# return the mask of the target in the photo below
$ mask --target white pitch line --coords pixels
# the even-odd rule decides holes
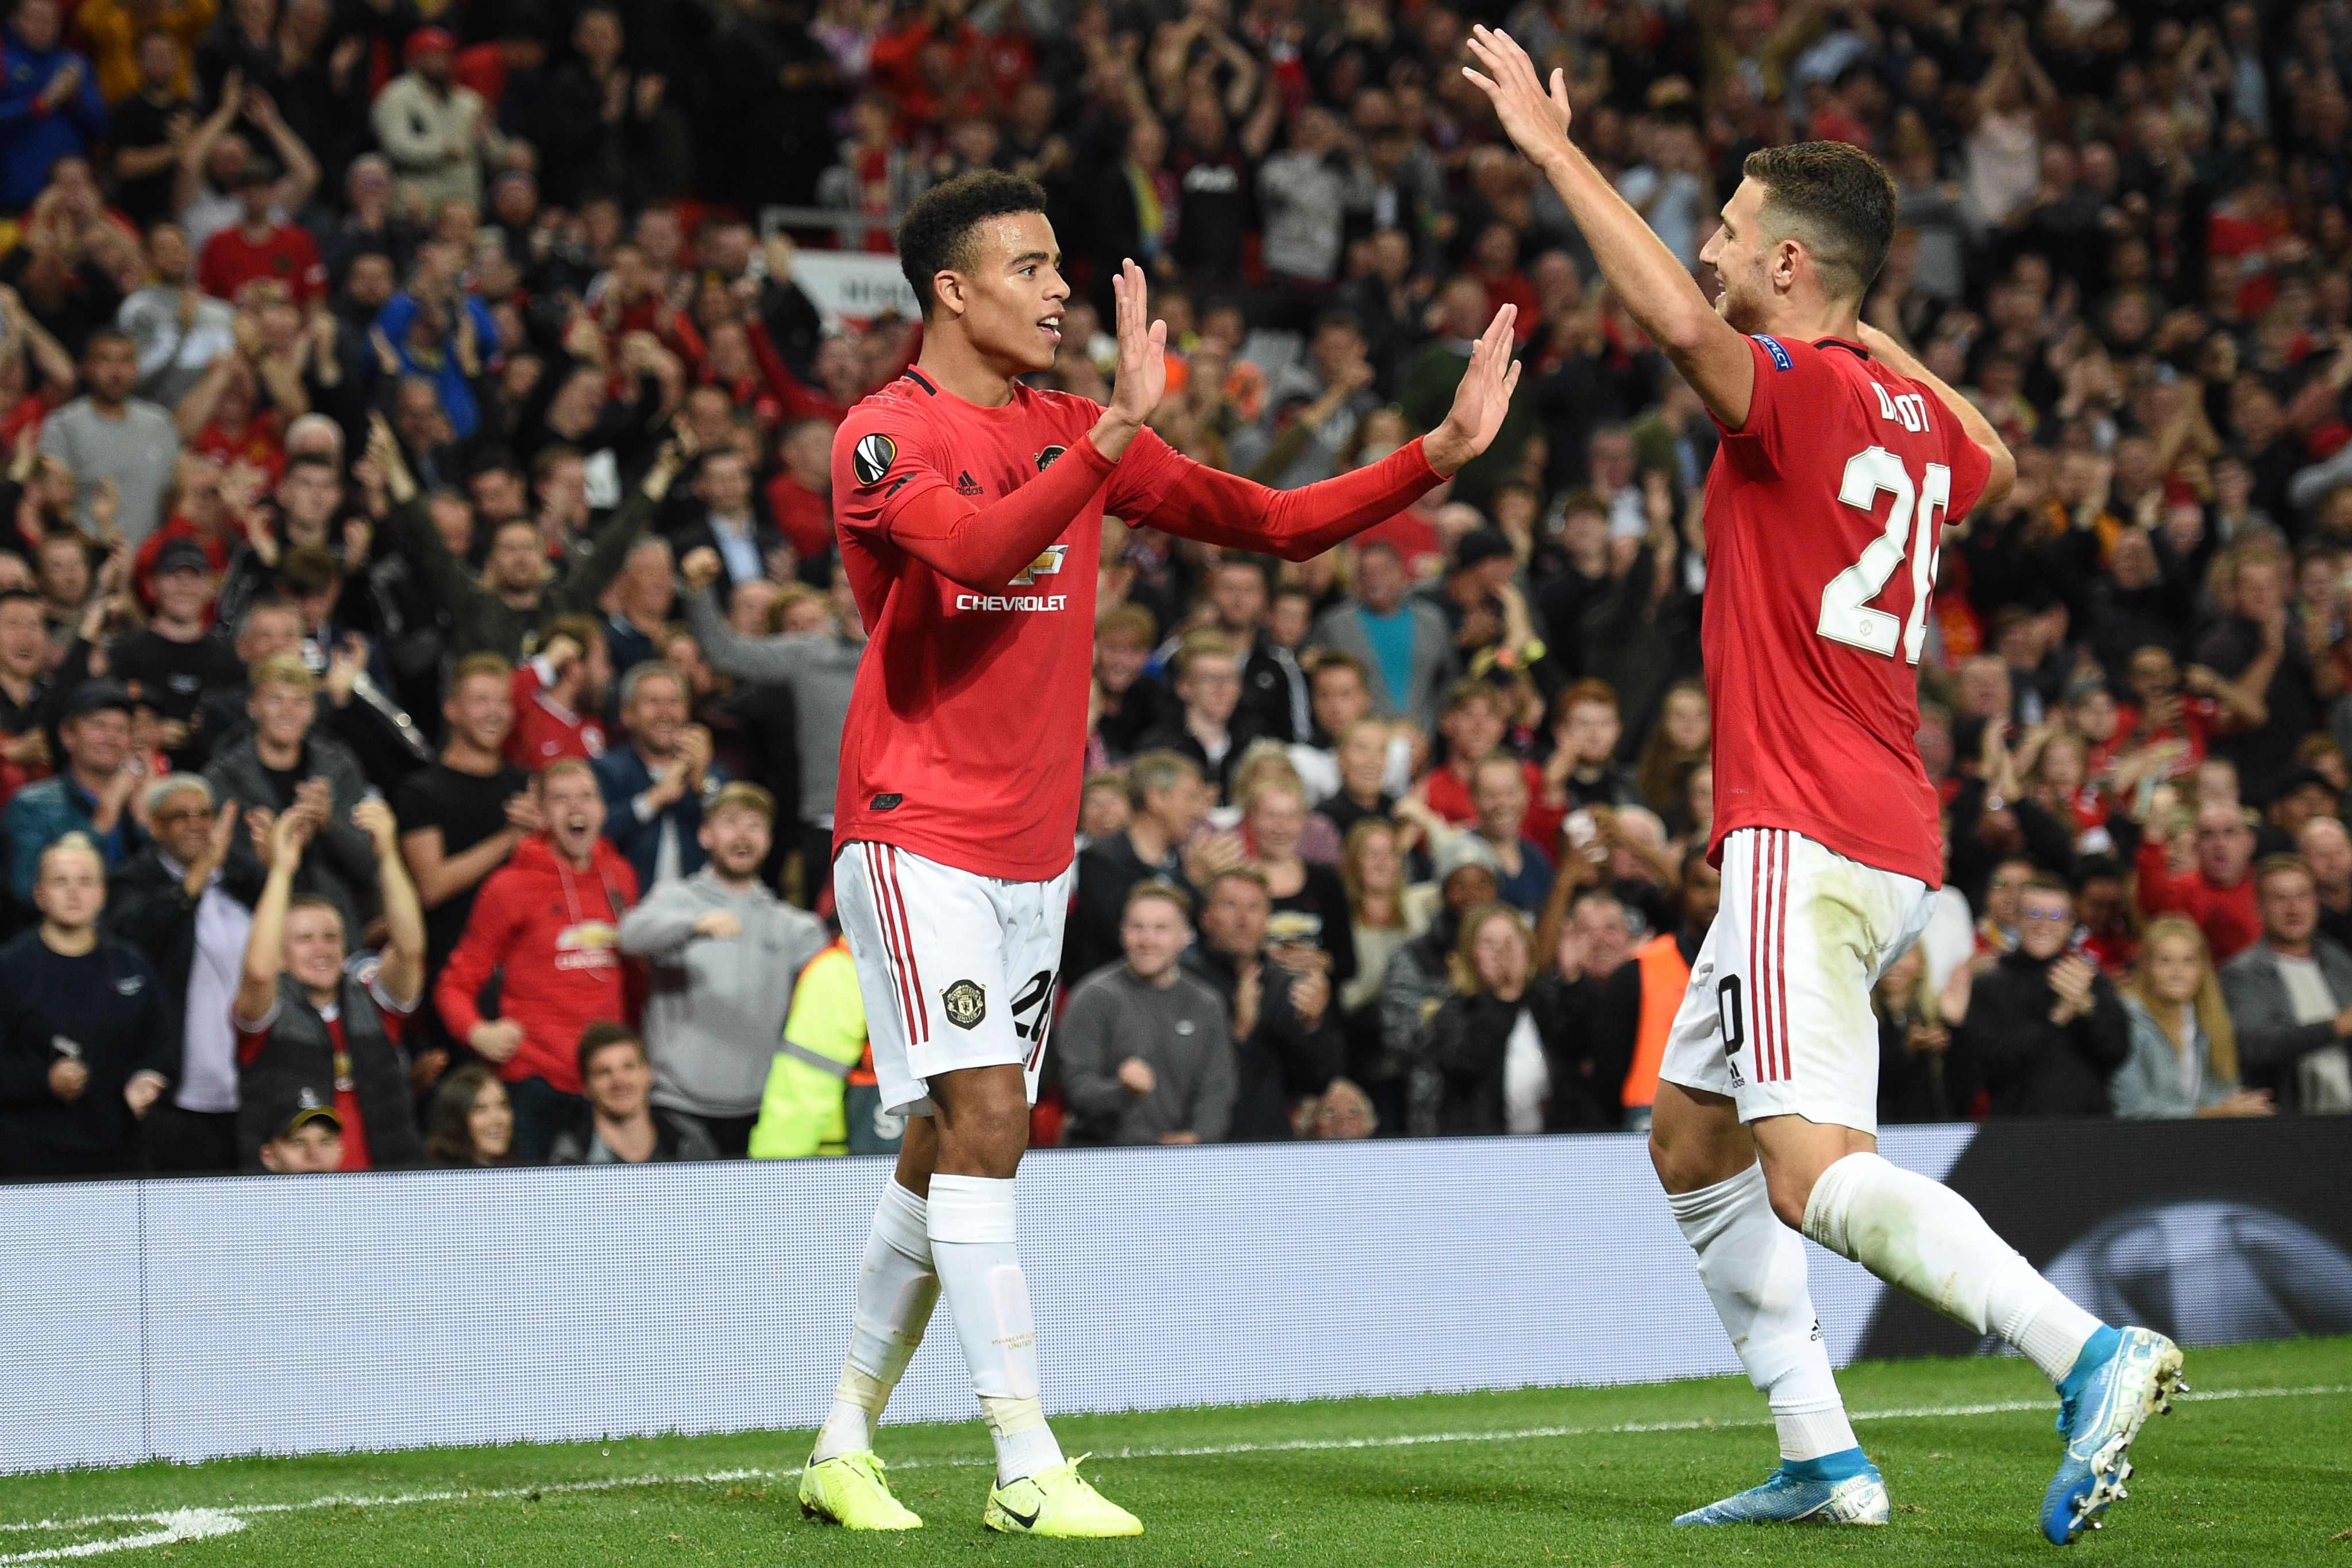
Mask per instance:
[[[68,1520],[0,1521],[0,1531],[72,1531],[112,1524],[154,1524],[152,1532],[0,1555],[0,1566],[89,1557],[226,1533],[243,1528],[247,1518],[338,1508],[388,1509],[438,1502],[479,1502],[664,1486],[702,1486],[796,1478],[801,1467],[610,1477],[500,1488],[457,1489],[370,1496],[336,1494],[295,1500],[164,1511],[94,1514]],[[1770,1426],[1769,1419],[1739,1417],[1514,1428],[1095,1451],[1093,1458],[1122,1461],[1382,1449],[1439,1444],[1492,1443],[1570,1437],[1748,1428]],[[1959,1418],[2048,1410],[2047,1398],[1848,1412],[1855,1421]],[[2198,1390],[2181,1402],[2331,1396],[2352,1394],[2352,1384]],[[977,1467],[994,1462],[984,1456],[893,1462],[892,1470]]]

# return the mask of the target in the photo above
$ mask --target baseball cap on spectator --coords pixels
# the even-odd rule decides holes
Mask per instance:
[[[184,537],[173,538],[164,543],[155,557],[152,571],[156,575],[180,570],[208,572],[211,569],[211,562],[203,547],[194,540]]]
[[[128,716],[133,706],[133,699],[124,685],[115,680],[100,678],[83,682],[68,695],[59,713],[60,721],[73,719],[93,713],[111,709],[122,711]]]
[[[457,42],[453,35],[440,27],[428,26],[417,29],[410,34],[404,46],[403,56],[404,62],[412,65],[423,56],[433,53],[450,55],[456,53]]]
[[[1499,530],[1487,526],[1470,529],[1456,544],[1452,568],[1455,571],[1467,570],[1492,559],[1510,556],[1514,553],[1509,539]]]
[[[1499,879],[1500,866],[1496,853],[1484,839],[1475,833],[1463,832],[1454,835],[1438,852],[1434,860],[1435,881],[1441,888],[1459,871],[1471,868],[1484,869]]]
[[[272,1141],[290,1137],[302,1127],[315,1122],[323,1122],[340,1133],[342,1129],[341,1122],[331,1103],[315,1089],[306,1085],[291,1092],[282,1092],[269,1103],[268,1124]]]

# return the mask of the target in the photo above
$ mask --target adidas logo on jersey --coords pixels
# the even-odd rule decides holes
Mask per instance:
[[[967,497],[977,497],[983,494],[983,488],[966,468],[961,473],[955,487],[959,494]]]

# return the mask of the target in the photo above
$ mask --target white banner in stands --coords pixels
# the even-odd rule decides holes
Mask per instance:
[[[832,327],[844,320],[865,322],[893,309],[905,318],[919,314],[918,299],[904,277],[897,255],[796,249],[792,259],[792,277]]]
[[[846,1341],[856,1265],[887,1161],[839,1160],[0,1187],[0,1317],[17,1360],[0,1402],[0,1470],[226,1456],[814,1427],[825,1410]],[[1635,1136],[1610,1135],[1163,1150],[1053,1151],[1032,1157],[1021,1175],[1021,1235],[1037,1316],[1048,1410],[1100,1410],[1688,1377],[1738,1369]],[[940,1315],[890,1407],[894,1420],[964,1419],[976,1414],[950,1322]],[[1815,1300],[1833,1355],[1852,1357],[1881,1289],[1859,1270],[1813,1249]],[[1973,1128],[1889,1128],[1887,1155],[1934,1176],[1949,1170]]]

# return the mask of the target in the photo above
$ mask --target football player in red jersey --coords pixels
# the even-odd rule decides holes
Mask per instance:
[[[1465,74],[1494,103],[1505,132],[1551,182],[1590,245],[1604,278],[1701,397],[1723,432],[1705,495],[1709,579],[1703,642],[1716,728],[1713,852],[1723,871],[1722,900],[1666,1048],[1652,1130],[1652,1155],[1712,1301],[1777,1421],[1783,1461],[1766,1484],[1683,1517],[1678,1524],[1790,1520],[1878,1524],[1890,1517],[1885,1481],[1854,1442],[1810,1301],[1800,1231],[1938,1311],[2015,1345],[2058,1385],[2067,1451],[2042,1502],[2044,1534],[2063,1545],[2122,1497],[2128,1443],[2179,1382],[2180,1352],[2159,1333],[2105,1327],[2042,1279],[1959,1195],[1875,1153],[1876,1041],[1869,988],[1924,928],[1943,869],[1937,800],[1916,752],[1916,682],[1941,522],[2011,485],[2015,463],[1983,415],[1857,315],[1893,237],[1895,187],[1874,159],[1841,142],[1814,142],[1756,152],[1702,256],[1722,283],[1716,305],[1568,136],[1571,110],[1561,72],[1547,84],[1507,34],[1475,27]]]
[[[943,1293],[997,1449],[997,1479],[982,1519],[998,1531],[1059,1536],[1134,1535],[1140,1523],[1094,1491],[1063,1457],[1041,1411],[1034,1323],[1015,1245],[1014,1180],[1045,1040],[1071,885],[1103,516],[1213,544],[1305,559],[1391,516],[1488,445],[1517,385],[1508,306],[1475,344],[1452,409],[1439,427],[1374,465],[1294,492],[1276,492],[1192,462],[1143,425],[1163,394],[1165,326],[1148,318],[1143,271],[1130,260],[1114,281],[1118,361],[1111,404],[1031,388],[1018,378],[1052,367],[1068,292],[1041,191],[1031,182],[983,170],[934,187],[902,219],[898,252],[927,322],[919,363],[854,409],[835,436],[833,497],[843,565],[869,632],[845,725],[835,817],[835,893],[867,1010],[875,1070],[885,1105],[910,1118],[895,1178],[886,1186],[865,1256],[847,1362],[799,1491],[808,1511],[857,1528],[908,1529],[921,1521],[891,1497],[872,1448],[874,1423]]]

